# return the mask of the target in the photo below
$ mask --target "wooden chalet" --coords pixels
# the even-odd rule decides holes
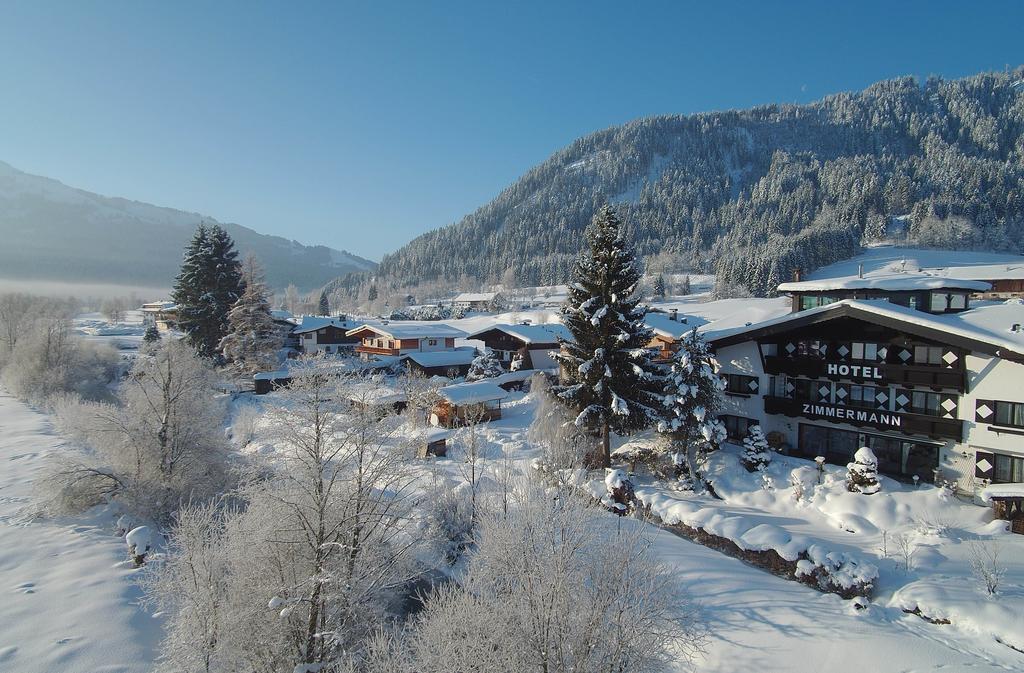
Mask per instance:
[[[351,353],[356,347],[361,339],[348,334],[356,324],[341,318],[317,316],[303,316],[300,323],[292,330],[293,337],[297,339],[297,351],[306,354],[313,354],[320,352],[330,354]]]
[[[435,404],[430,417],[431,425],[449,428],[484,421],[501,419],[501,401],[507,397],[508,393],[495,383],[488,381],[476,381],[478,382],[456,384],[439,389],[438,394],[441,399]]]
[[[140,310],[142,314],[144,325],[155,325],[159,331],[164,332],[176,329],[177,325],[177,307],[175,303],[171,301],[158,301],[143,304]]]
[[[989,291],[991,287],[988,282],[941,277],[924,273],[885,271],[854,276],[804,281],[797,280],[780,284],[778,290],[791,296],[793,312],[824,306],[843,300],[882,300],[918,311],[937,314],[964,311],[969,308],[969,299],[972,295]],[[797,270],[795,277],[800,278]]]
[[[506,369],[510,369],[513,362],[519,361],[518,369],[532,369],[548,370],[557,369],[557,364],[550,353],[560,349],[560,342],[572,340],[572,336],[568,329],[560,323],[542,324],[523,324],[500,324],[491,326],[470,335],[466,338],[479,340],[492,350]]]
[[[387,322],[378,324],[364,324],[348,330],[345,335],[359,341],[354,350],[363,358],[368,359],[374,356],[401,356],[413,353],[435,352],[455,349],[455,339],[466,337],[466,333],[443,323],[430,321]]]
[[[462,293],[454,297],[451,301],[453,307],[460,308],[469,311],[488,311],[503,304],[504,300],[501,294],[496,292],[488,292],[484,293]]]
[[[679,315],[677,309],[671,309],[667,312],[655,311],[648,312],[644,318],[644,323],[654,333],[646,348],[655,352],[653,359],[656,362],[669,362],[678,350],[684,336],[692,330],[705,324],[706,320],[693,316]]]
[[[417,352],[410,352],[403,355],[407,367],[411,370],[427,376],[441,376],[449,378],[455,378],[466,375],[472,362],[478,355],[474,347],[462,347],[449,350]]]

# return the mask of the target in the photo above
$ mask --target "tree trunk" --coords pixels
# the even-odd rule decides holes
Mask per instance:
[[[610,434],[608,421],[605,419],[601,419],[601,443],[602,453],[601,457],[602,463],[602,467],[607,468],[611,468],[610,453]]]

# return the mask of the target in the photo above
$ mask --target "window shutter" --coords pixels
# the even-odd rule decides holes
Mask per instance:
[[[976,451],[975,452],[975,478],[992,480],[994,472],[994,454],[990,452]]]
[[[995,412],[995,406],[994,401],[978,399],[975,403],[975,418],[976,422],[990,423],[994,420]]]

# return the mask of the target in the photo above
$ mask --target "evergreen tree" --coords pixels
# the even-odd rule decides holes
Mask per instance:
[[[664,397],[664,418],[659,423],[658,430],[668,436],[675,450],[685,456],[685,463],[690,476],[701,479],[697,469],[697,459],[699,452],[715,447],[725,439],[725,427],[717,418],[724,383],[717,373],[718,365],[709,352],[706,342],[695,330],[691,330],[680,346],[672,361],[669,375],[665,378]]]
[[[181,270],[177,278],[172,296],[178,308],[178,323],[190,342],[201,356],[208,357],[215,355],[217,347],[227,330],[228,313],[241,294],[243,289],[239,263],[232,239],[222,228],[216,225],[208,228],[201,223],[186,250]]]
[[[664,277],[662,274],[658,274],[653,283],[652,293],[654,297],[664,299],[666,295],[666,286]]]
[[[230,311],[228,317],[228,333],[221,341],[219,347],[225,359],[241,372],[252,373],[272,368],[276,361],[276,352],[281,346],[280,332],[274,324],[262,271],[254,255],[249,255],[245,260],[243,278],[245,289]]]
[[[660,378],[646,348],[652,334],[642,321],[647,308],[640,305],[636,292],[641,276],[634,256],[622,237],[621,224],[612,209],[605,205],[586,231],[587,248],[577,260],[565,305],[562,309],[563,321],[573,337],[556,356],[566,372],[568,383],[555,389],[557,396],[578,414],[575,421],[578,426],[599,432],[601,439],[601,465],[610,467],[610,431],[625,434],[651,426],[657,420],[660,406]]]
[[[691,280],[689,275],[687,273],[684,277],[679,289],[681,295],[689,295],[691,292]]]
[[[743,439],[743,453],[741,461],[745,468],[751,472],[764,469],[771,461],[770,447],[760,425],[755,424],[749,427],[747,436]]]
[[[322,291],[320,295],[318,308],[320,315],[325,316],[330,315],[330,305],[326,290]]]
[[[489,348],[485,348],[483,353],[474,359],[470,365],[469,369],[466,376],[466,381],[474,381],[497,377],[505,372],[493,350]]]
[[[378,293],[377,289],[375,285],[371,285],[368,291],[368,301],[372,302],[378,298]]]
[[[149,325],[146,329],[143,336],[143,344],[150,345],[158,343],[161,339],[158,328],[154,325]]]
[[[851,492],[858,492],[864,494],[875,494],[882,488],[878,478],[878,461],[872,450],[868,447],[862,447],[854,454],[854,461],[847,464],[848,470],[846,484],[847,490]]]

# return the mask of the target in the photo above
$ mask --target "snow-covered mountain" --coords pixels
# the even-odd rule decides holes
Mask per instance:
[[[183,249],[199,222],[216,223],[212,217],[120,198],[108,197],[70,187],[56,180],[24,173],[0,160],[0,278],[57,281],[97,282],[169,288],[179,267]],[[237,224],[220,223],[235,240],[241,253],[254,252],[266,267],[268,281],[273,288],[293,283],[304,291],[323,285],[326,281],[350,272],[372,270],[377,264],[352,254],[323,246],[308,246],[280,237],[261,234]]]

